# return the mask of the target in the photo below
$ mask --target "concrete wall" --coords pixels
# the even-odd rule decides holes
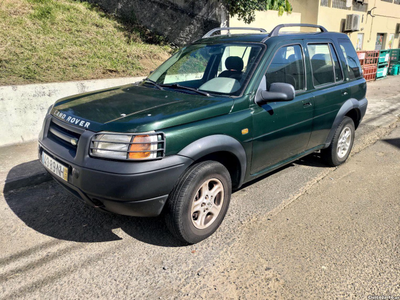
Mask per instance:
[[[164,36],[171,42],[181,46],[200,38],[208,31],[216,27],[219,27],[222,21],[223,12],[223,8],[220,1],[215,0],[130,0],[86,0],[87,2],[96,3],[106,11],[110,13],[114,13],[128,20],[133,20],[146,27],[158,34]]]
[[[126,78],[95,80],[71,82],[9,86],[0,86],[0,146],[25,142],[37,139],[45,115],[49,106],[59,99],[67,96],[111,87],[135,82],[140,80],[144,77],[132,77]]]

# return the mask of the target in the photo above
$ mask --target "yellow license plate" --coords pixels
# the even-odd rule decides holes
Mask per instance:
[[[49,171],[66,181],[68,181],[68,167],[67,167],[62,164],[61,164],[49,156],[44,152],[42,152],[41,162]]]

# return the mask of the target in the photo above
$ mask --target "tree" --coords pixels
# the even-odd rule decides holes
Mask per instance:
[[[238,19],[243,21],[248,24],[255,20],[255,11],[272,10],[278,10],[278,15],[281,16],[285,12],[292,13],[292,7],[288,0],[223,0],[224,5],[225,5],[228,12],[231,16],[237,15]]]

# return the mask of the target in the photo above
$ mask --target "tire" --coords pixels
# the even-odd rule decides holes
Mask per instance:
[[[230,200],[232,188],[231,178],[227,169],[220,163],[213,161],[205,161],[196,164],[189,168],[181,178],[169,196],[166,206],[165,219],[167,226],[173,235],[179,239],[189,244],[197,243],[207,238],[215,232],[222,222],[226,214]]]
[[[354,143],[355,133],[355,128],[354,123],[352,119],[348,117],[344,117],[344,118],[336,130],[331,142],[330,146],[322,151],[322,156],[325,160],[328,165],[333,166],[338,166],[345,162],[349,156]]]

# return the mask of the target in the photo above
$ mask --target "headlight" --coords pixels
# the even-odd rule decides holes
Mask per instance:
[[[164,156],[165,150],[165,139],[163,133],[149,132],[151,133],[137,134],[102,133],[95,135],[91,142],[90,153],[92,156],[97,157],[121,160],[143,160],[160,159]]]

